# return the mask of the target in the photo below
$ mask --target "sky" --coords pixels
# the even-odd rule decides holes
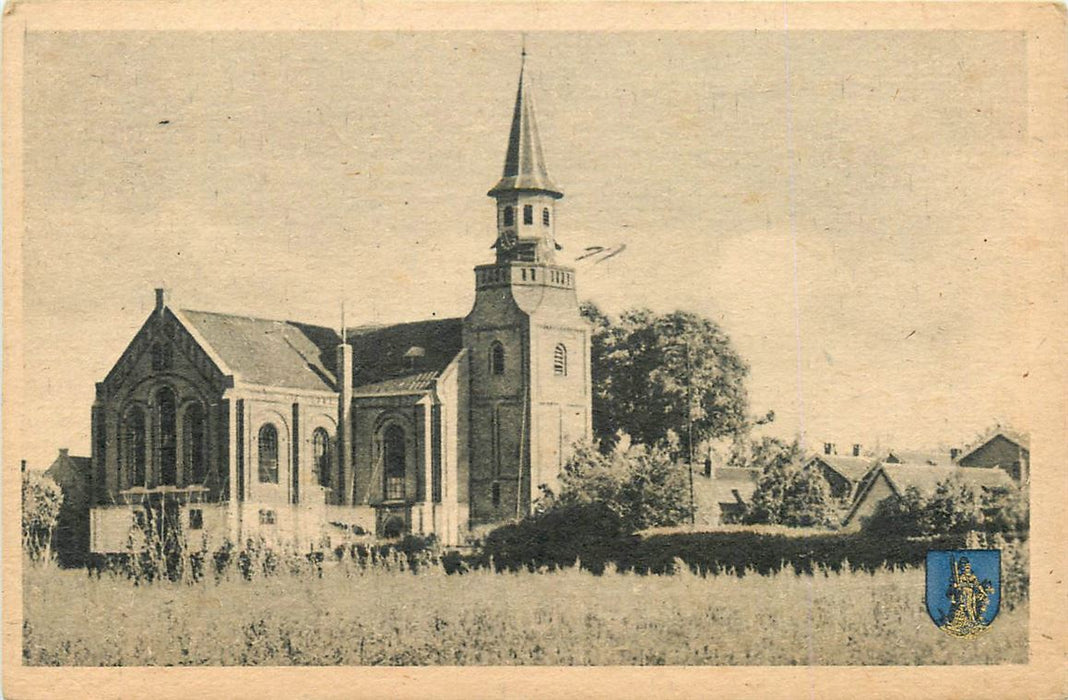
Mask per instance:
[[[720,323],[751,367],[748,387],[753,414],[775,410],[774,435],[802,434],[807,443],[922,448],[964,444],[997,421],[1025,429],[1030,317],[1028,280],[1037,250],[1025,222],[1029,184],[1026,43],[1020,32],[535,32],[527,35],[528,63],[546,161],[565,197],[557,206],[557,235],[568,261],[591,245],[626,246],[625,252],[605,262],[575,261],[578,294],[613,314],[632,307],[693,310]],[[486,192],[500,176],[519,67],[520,34],[511,32],[80,32],[32,32],[27,36],[24,81],[24,257],[25,409],[34,428],[25,445],[31,465],[46,466],[60,446],[87,455],[94,382],[101,381],[152,309],[154,287],[165,286],[175,306],[337,326],[343,301],[349,325],[465,315],[473,302],[473,265],[491,261],[495,207]]]

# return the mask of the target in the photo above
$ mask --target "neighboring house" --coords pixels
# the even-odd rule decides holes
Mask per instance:
[[[832,497],[841,502],[852,502],[856,495],[858,487],[868,473],[872,470],[876,463],[875,459],[859,456],[842,456],[824,453],[811,456],[805,463],[806,468],[817,468],[829,484]]]
[[[740,522],[756,488],[760,475],[760,470],[730,467],[721,467],[713,469],[711,478],[695,474],[694,481],[695,500],[697,507],[697,520],[703,525],[720,525]]]
[[[934,452],[910,450],[891,450],[883,461],[889,464],[903,464],[937,466],[953,466],[953,460],[951,452]]]
[[[54,551],[60,564],[66,566],[76,566],[82,564],[89,549],[89,509],[91,494],[91,459],[87,457],[71,456],[68,449],[61,448],[57,457],[44,474],[59,486],[63,495],[63,499],[57,521],[54,537]]]
[[[573,269],[556,262],[555,201],[563,196],[547,175],[527,83],[521,71],[502,178],[488,193],[496,202],[495,262],[474,267],[474,305],[467,317],[339,330],[300,323],[175,308],[158,289],[154,310],[98,388],[92,414],[92,551],[123,551],[135,522],[155,522],[213,544],[226,537],[239,543],[252,536],[307,544],[341,532],[436,535],[445,544],[457,544],[471,527],[526,515],[540,484],[553,485],[574,441],[591,436],[589,325],[580,316]],[[403,271],[434,283],[436,269]]]
[[[1004,471],[992,469],[980,469],[952,466],[935,466],[924,464],[884,463],[875,467],[859,487],[857,496],[849,512],[843,521],[843,526],[855,528],[862,526],[865,520],[873,514],[879,502],[893,495],[901,496],[910,488],[915,487],[923,497],[933,496],[939,484],[954,477],[977,490],[985,490],[1011,486],[1015,484]]]
[[[980,442],[977,446],[963,452],[957,463],[963,467],[986,468],[1001,468],[1015,481],[1026,484],[1029,480],[1029,465],[1030,445],[1029,436],[1007,429],[999,429]]]

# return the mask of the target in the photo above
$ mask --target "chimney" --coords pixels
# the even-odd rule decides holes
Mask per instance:
[[[961,452],[960,448],[954,447],[950,449],[950,455],[951,461],[956,462]]]
[[[354,476],[352,466],[352,435],[351,416],[353,373],[353,347],[348,344],[343,329],[341,342],[336,349],[336,362],[338,389],[338,431],[337,435],[338,453],[338,478],[337,483],[342,492],[337,495],[339,504],[347,504],[352,497]]]
[[[861,444],[853,444],[852,449],[852,453],[854,457],[859,457],[861,453]]]
[[[155,289],[155,310],[157,313],[162,311],[167,302],[167,296],[164,288],[160,287]]]
[[[833,443],[826,442],[824,445],[824,455],[831,455],[834,447]]]

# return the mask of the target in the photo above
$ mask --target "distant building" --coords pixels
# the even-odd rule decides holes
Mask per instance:
[[[67,566],[80,565],[89,549],[89,508],[91,501],[91,475],[92,463],[89,457],[71,456],[67,448],[61,448],[57,457],[44,474],[59,486],[63,494],[63,499],[56,526],[54,537],[54,551],[60,564]]]
[[[906,450],[891,450],[883,461],[889,464],[903,464],[937,466],[951,466],[953,463],[953,456],[951,452]]]
[[[732,467],[719,467],[712,470],[711,478],[694,478],[695,499],[697,508],[696,519],[702,525],[722,525],[740,522],[756,488],[760,475],[760,470]]]
[[[857,493],[858,486],[862,481],[876,465],[876,459],[860,456],[840,456],[836,454],[817,454],[812,456],[806,461],[805,466],[811,469],[818,469],[829,485],[832,497],[841,502],[852,502]]]
[[[988,468],[998,468],[1004,470],[1013,480],[1026,484],[1029,480],[1029,451],[1030,445],[1029,436],[1007,429],[998,429],[974,447],[962,453],[957,462],[961,467]]]
[[[573,443],[591,435],[590,330],[578,311],[575,270],[557,262],[555,202],[564,195],[547,175],[528,87],[521,71],[502,177],[487,194],[495,200],[495,261],[474,267],[474,306],[465,318],[427,320],[388,326],[335,329],[294,322],[176,308],[158,289],[154,309],[106,378],[98,384],[92,415],[92,551],[122,551],[136,521],[169,524],[198,539],[243,541],[251,537],[309,543],[333,534],[360,532],[389,536],[407,533],[433,535],[446,544],[459,543],[470,528],[526,516],[540,484],[553,485]],[[398,259],[399,271],[431,280],[440,270],[410,270]]]
[[[859,487],[857,496],[843,522],[844,527],[860,528],[875,511],[879,502],[894,495],[903,496],[909,488],[916,488],[923,497],[933,496],[939,484],[950,479],[955,478],[979,491],[1012,486],[1016,483],[1004,471],[996,469],[981,469],[953,466],[907,463],[895,463],[885,462],[875,467]]]

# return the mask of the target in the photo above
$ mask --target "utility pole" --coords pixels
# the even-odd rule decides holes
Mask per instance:
[[[695,524],[695,502],[693,468],[694,451],[693,446],[692,394],[692,376],[691,349],[689,339],[686,339],[686,346],[687,397],[688,463],[689,486],[690,504],[690,513],[691,525]]]

